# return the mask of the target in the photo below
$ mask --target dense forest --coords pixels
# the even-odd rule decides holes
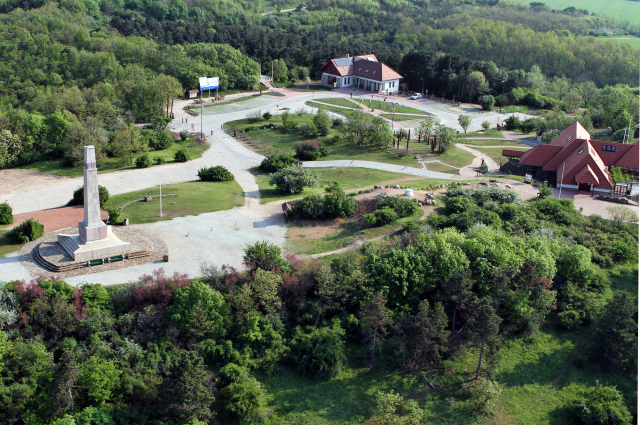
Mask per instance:
[[[488,415],[502,386],[493,372],[506,342],[523,334],[533,340],[544,328],[589,335],[589,344],[580,349],[580,367],[597,371],[604,383],[589,382],[590,392],[576,393],[554,415],[570,415],[589,424],[629,424],[636,413],[635,385],[621,385],[623,380],[637,374],[637,302],[627,291],[612,291],[609,270],[614,266],[638,264],[638,226],[579,214],[571,201],[543,198],[524,203],[512,190],[493,187],[482,189],[451,185],[441,208],[424,221],[409,222],[401,236],[378,240],[323,263],[282,256],[280,249],[267,243],[256,243],[245,248],[246,272],[204,265],[201,278],[193,281],[182,275],[166,276],[162,270],[129,284],[106,287],[94,283],[75,288],[57,279],[0,283],[0,422],[15,424],[199,424],[215,418],[223,423],[277,423],[281,413],[270,406],[270,396],[259,380],[291,369],[320,383],[338,375],[347,364],[362,363],[372,370],[382,366],[409,379],[422,376],[421,385],[446,383],[449,402],[468,424],[475,415]],[[434,423],[441,413],[427,411],[413,401],[392,402],[390,394],[378,394],[375,423]],[[447,376],[458,361],[471,357],[472,367],[461,375]],[[332,200],[347,198],[338,186],[331,188]],[[409,200],[397,198],[390,208],[407,208]],[[591,421],[590,414],[614,420]]]

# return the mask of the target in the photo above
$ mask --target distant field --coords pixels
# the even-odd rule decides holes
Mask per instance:
[[[614,37],[613,39],[617,40],[619,42],[636,46],[640,47],[640,38],[636,37],[626,36],[628,37]]]
[[[621,21],[627,21],[636,22],[640,21],[640,2],[628,0],[604,0],[600,1],[586,0],[543,0],[544,3],[552,9],[561,10],[571,6],[582,9],[586,9],[591,13],[604,14],[615,18]],[[531,0],[516,0],[518,3],[529,4]]]

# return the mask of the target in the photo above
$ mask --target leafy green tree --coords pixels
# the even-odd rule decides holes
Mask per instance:
[[[313,122],[315,125],[317,130],[321,136],[325,136],[329,131],[332,125],[332,121],[329,115],[324,108],[319,108],[314,117],[313,118]]]
[[[78,378],[78,384],[82,389],[83,396],[92,404],[102,405],[112,398],[113,394],[119,386],[121,372],[112,361],[109,361],[94,355],[82,364]]]
[[[433,133],[436,122],[433,118],[427,117],[421,121],[419,125],[416,130],[417,131],[419,140],[428,140],[427,138]]]
[[[471,123],[471,117],[468,115],[460,115],[458,118],[458,122],[459,124],[463,129],[466,134],[467,132],[467,130]]]
[[[357,203],[354,198],[348,196],[337,182],[333,182],[330,186],[326,187],[326,193],[324,197],[324,204],[326,208],[326,213],[328,218],[342,218],[351,216],[357,212]]]
[[[11,206],[5,201],[6,202],[0,203],[0,225],[4,225],[13,223],[13,219],[14,219]]]
[[[435,134],[436,134],[440,152],[445,152],[454,147],[458,140],[457,134],[455,130],[451,128],[445,126],[441,124],[437,124],[435,127]]]
[[[318,175],[300,166],[294,165],[280,170],[272,174],[269,181],[269,185],[275,185],[280,191],[288,193],[301,193],[305,187],[312,187],[317,186],[319,179]]]
[[[495,105],[495,100],[494,96],[490,95],[484,95],[479,98],[479,102],[481,105],[482,109],[486,111],[490,111],[492,110],[494,105]]]
[[[278,313],[281,309],[282,303],[278,295],[278,290],[282,283],[283,282],[282,277],[271,271],[265,270],[258,268],[255,272],[253,279],[250,283],[250,286],[253,292],[253,298],[258,309],[265,315],[273,315]]]
[[[280,82],[286,81],[288,74],[288,69],[286,64],[283,59],[277,59],[273,61],[273,77],[275,81]]]
[[[182,422],[186,422],[195,418],[207,422],[212,416],[211,405],[215,399],[213,393],[202,358],[196,351],[179,350],[171,363],[167,375],[163,380],[159,389],[158,400],[162,401],[161,409],[166,419]]]
[[[622,394],[613,386],[604,386],[598,381],[596,381],[596,386],[587,390],[582,393],[583,400],[579,402],[571,404],[572,412],[586,425],[629,425],[633,423],[633,419],[626,406]]]
[[[115,425],[113,418],[107,413],[95,407],[90,406],[87,407],[81,412],[76,415],[76,421],[77,425]]]
[[[234,419],[243,424],[251,424],[261,422],[268,416],[269,412],[266,397],[266,392],[261,385],[254,377],[250,376],[248,370],[244,367],[229,363],[220,369],[220,383],[223,387],[220,391],[220,402],[225,412],[230,419]]]
[[[602,315],[596,323],[596,346],[594,351],[604,364],[620,369],[632,371],[637,370],[638,330],[638,313],[637,302],[627,292],[615,291],[613,297],[606,305]]]
[[[177,290],[174,303],[168,310],[171,315],[171,320],[180,329],[187,333],[190,337],[199,338],[203,338],[209,336],[217,337],[225,334],[227,327],[228,306],[220,292],[201,282],[196,280],[189,285]]]
[[[365,340],[370,346],[371,359],[370,360],[373,365],[376,345],[381,350],[382,343],[387,332],[387,328],[393,323],[389,311],[385,305],[386,299],[378,292],[364,304],[360,316],[361,329]]]
[[[558,274],[565,280],[584,287],[590,284],[596,276],[596,266],[591,262],[592,256],[591,252],[584,246],[575,244],[569,247],[561,252],[558,262]]]
[[[502,320],[496,313],[490,298],[485,297],[474,302],[471,307],[472,312],[469,321],[469,333],[471,342],[480,348],[479,356],[475,379],[477,380],[480,376],[480,372],[485,349],[485,345],[489,345],[495,349],[498,343],[499,329]]]
[[[100,284],[90,284],[88,283],[82,286],[82,296],[85,303],[91,307],[98,308],[102,310],[110,310],[111,306],[111,300],[112,298],[104,287]]]
[[[369,144],[373,145],[379,148],[386,148],[391,144],[393,140],[393,136],[392,132],[384,118],[380,117],[373,117],[367,128],[365,137]]]
[[[184,147],[177,150],[174,155],[174,160],[177,162],[186,162],[190,160],[190,154],[187,148]]]
[[[18,136],[13,134],[8,130],[2,130],[0,133],[0,168],[9,168],[15,165],[22,151],[23,146]]]
[[[304,373],[309,373],[317,376],[321,378],[334,376],[340,372],[343,363],[346,359],[344,341],[345,331],[341,328],[339,320],[334,319],[331,326],[316,327],[312,326],[306,327],[304,331],[299,326],[295,330],[290,345],[291,350],[290,355],[293,361],[297,364],[300,371]]]
[[[282,250],[277,246],[266,241],[265,241],[246,246],[244,251],[243,262],[251,271],[255,271],[259,269],[270,271],[274,271],[279,270],[287,272],[291,269],[288,263],[282,256]]]
[[[382,391],[378,391],[375,398],[377,423],[387,425],[409,425],[422,423],[424,414],[418,403],[410,399],[405,402],[402,396],[392,391],[386,393]]]

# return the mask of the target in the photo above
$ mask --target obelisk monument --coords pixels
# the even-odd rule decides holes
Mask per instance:
[[[58,241],[71,257],[76,261],[87,261],[99,258],[103,259],[128,253],[130,249],[130,243],[122,241],[112,233],[111,226],[106,225],[101,218],[95,151],[94,146],[84,146],[84,220],[79,223],[79,235],[70,235],[58,234]]]

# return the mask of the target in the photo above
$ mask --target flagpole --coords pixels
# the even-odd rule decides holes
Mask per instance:
[[[161,175],[160,177],[160,217],[163,217],[162,208],[162,188]]]

